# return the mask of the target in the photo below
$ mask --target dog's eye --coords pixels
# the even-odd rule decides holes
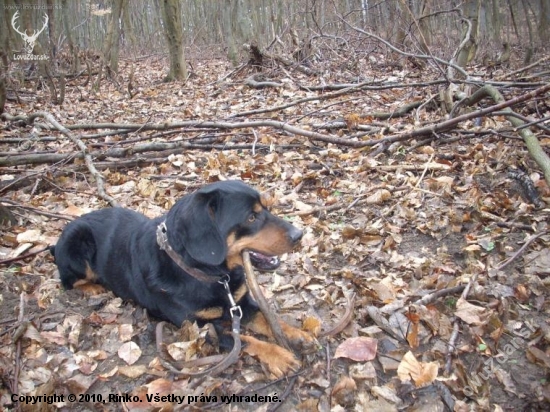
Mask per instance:
[[[256,213],[251,213],[248,218],[248,222],[251,223],[253,223],[256,219],[257,217]]]

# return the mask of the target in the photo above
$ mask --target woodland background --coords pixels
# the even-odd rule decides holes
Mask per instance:
[[[437,1],[429,0],[358,0],[98,1],[36,0],[32,3],[0,0],[0,407],[9,410],[290,410],[317,411],[549,410],[550,333],[548,319],[550,160],[550,97],[550,2],[546,0]],[[278,315],[318,336],[318,351],[301,355],[303,369],[288,377],[277,380],[246,354],[221,375],[192,379],[163,363],[156,347],[155,321],[139,308],[110,294],[88,297],[61,290],[54,263],[44,248],[55,242],[66,222],[88,211],[119,204],[153,217],[167,212],[177,199],[209,182],[237,177],[272,196],[274,211],[305,230],[301,249],[287,256],[278,272],[258,275],[265,293]],[[164,343],[175,362],[203,357],[217,350],[205,343],[203,330],[187,325],[165,331]],[[84,395],[84,402],[26,405],[12,402],[12,395],[65,394]],[[220,395],[277,394],[284,402],[220,404]],[[147,400],[150,394],[198,395],[193,405]],[[111,394],[132,394],[139,402],[100,402]]]

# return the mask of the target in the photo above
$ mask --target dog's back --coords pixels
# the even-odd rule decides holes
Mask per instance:
[[[140,232],[147,233],[146,227],[151,224],[151,220],[140,214],[131,210],[120,208],[108,208],[89,213],[72,222],[67,225],[57,243],[51,250],[58,268],[62,284],[65,289],[71,289],[86,283],[99,283],[119,294],[119,291],[115,284],[102,276],[103,273],[109,273],[106,269],[125,264],[124,260]],[[122,297],[132,297],[126,294],[122,293]],[[98,254],[102,255],[102,259],[97,259]]]

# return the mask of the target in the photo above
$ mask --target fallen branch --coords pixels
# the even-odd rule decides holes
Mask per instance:
[[[167,157],[172,154],[180,154],[187,150],[226,150],[230,149],[234,150],[253,149],[253,145],[247,144],[224,145],[220,144],[216,145],[208,144],[207,145],[184,142],[157,142],[125,147],[113,148],[101,151],[93,151],[88,154],[96,161],[95,165],[97,169],[111,167],[115,169],[119,168],[132,167],[137,164],[158,163],[156,160],[160,158],[161,163],[167,162]],[[85,155],[81,152],[77,153],[29,153],[4,156],[0,157],[0,166],[15,166],[19,165],[53,163],[68,161],[76,159],[82,159]],[[271,146],[258,144],[255,147],[256,150],[269,150]],[[120,161],[114,162],[104,161],[109,158],[128,158],[128,161]],[[286,145],[281,148],[291,148],[293,145]],[[132,155],[140,155],[133,159],[128,157]],[[148,152],[156,152],[153,154],[144,155]]]
[[[423,306],[430,304],[434,302],[441,297],[449,295],[453,295],[457,293],[461,293],[465,289],[465,285],[459,285],[435,291],[424,296],[420,299],[412,303],[415,305],[420,305],[418,306],[425,305]],[[400,311],[402,314],[408,310],[408,306],[407,308],[402,308]]]
[[[6,203],[20,209],[31,211],[35,214],[37,214],[53,218],[58,219],[69,221],[74,220],[74,217],[55,213],[51,212],[45,211],[41,209],[29,206],[6,198],[0,198],[0,203]]]
[[[24,255],[20,255],[13,258],[6,259],[2,260],[0,260],[0,265],[5,265],[10,264],[14,262],[27,259],[27,258],[35,256],[49,249],[50,246],[47,246],[33,252],[30,252]]]
[[[534,98],[549,91],[550,91],[550,83],[515,98],[491,106],[458,116],[442,122],[417,129],[407,133],[399,134],[390,136],[380,139],[361,142],[355,142],[354,147],[359,147],[374,146],[383,143],[390,143],[433,134],[450,130],[457,125],[462,122],[476,118],[485,116],[493,112],[504,109],[517,104]]]
[[[330,205],[313,208],[309,210],[287,213],[284,215],[288,217],[297,216],[305,216],[323,212],[329,212],[341,209],[345,207],[346,211],[355,206],[366,204],[375,204],[383,200],[383,196],[379,197],[376,197],[376,191],[382,195],[385,191],[392,193],[412,189],[408,186],[403,186],[391,188],[384,184],[370,188],[367,193],[365,193],[356,196],[355,200],[350,204],[337,203]],[[370,198],[372,197],[374,191],[374,198]]]
[[[302,64],[298,63],[283,56],[270,53],[263,49],[262,55],[268,58],[278,62],[288,67],[298,70],[306,75],[311,76],[318,74],[316,71]]]
[[[498,106],[505,105],[497,110],[503,109],[509,122],[516,128],[523,139],[529,153],[543,172],[546,182],[550,187],[550,158],[542,148],[536,136],[528,128],[524,128],[525,123],[522,119],[518,118],[510,108],[511,104],[508,103],[530,95],[534,97],[539,94],[550,90],[550,84],[546,85],[531,92],[512,100],[506,101],[500,92],[494,87],[489,85],[485,85],[470,96],[460,101],[453,109],[452,113],[456,112],[457,108],[465,105],[468,106],[475,104],[486,97],[489,97],[499,104],[490,107],[495,108]]]
[[[95,167],[91,157],[85,144],[79,138],[74,136],[69,130],[56,121],[54,117],[50,113],[43,111],[39,111],[29,115],[25,121],[28,124],[33,124],[35,118],[41,117],[48,121],[53,127],[71,140],[80,150],[84,159],[88,169],[94,178],[95,178],[99,197],[109,203],[113,207],[118,206],[118,202],[114,198],[107,194],[104,188],[104,181],[103,177]],[[11,116],[3,113],[2,117],[11,120]]]
[[[277,83],[277,82],[262,80],[261,78],[261,74],[255,74],[245,79],[244,83],[249,86],[253,88],[259,89],[269,87],[275,87],[275,88],[285,86],[281,83]]]
[[[497,77],[496,80],[502,80],[513,77],[515,75],[521,73],[539,65],[544,62],[550,59],[550,56],[546,56],[529,65],[516,70],[509,73],[507,73]]]
[[[13,378],[10,383],[10,388],[12,393],[19,393],[19,379],[21,367],[21,356],[22,348],[21,339],[30,323],[24,322],[25,310],[25,297],[26,293],[21,291],[20,298],[18,320],[20,327],[14,334],[14,342],[16,346],[15,359],[15,367],[13,373]]]
[[[116,124],[110,123],[93,125],[94,129],[114,129],[118,128],[126,130],[165,130],[179,128],[201,127],[207,129],[235,129],[269,127],[287,132],[294,135],[303,136],[312,140],[344,146],[359,148],[374,146],[381,144],[391,143],[450,130],[462,122],[487,115],[493,112],[504,109],[519,103],[529,100],[550,90],[550,83],[517,97],[492,106],[446,120],[442,122],[417,129],[410,132],[393,135],[380,139],[374,139],[363,141],[329,135],[308,130],[283,122],[271,120],[246,121],[242,122],[213,122],[189,121],[173,123],[153,124]],[[17,156],[5,157],[0,157],[0,166],[13,165]],[[177,143],[153,143],[150,145],[165,145],[160,147],[169,148],[166,145],[180,145],[172,147],[186,147],[187,142],[179,142]],[[91,125],[74,125],[69,127],[71,130],[80,129],[91,129]],[[110,149],[134,153],[141,150],[139,145],[131,149]],[[3,113],[2,117],[8,120],[15,120],[15,117]],[[67,156],[49,154],[51,161],[60,161],[56,156]],[[114,156],[117,152],[106,151],[103,156]],[[529,145],[535,144],[531,140],[537,140],[529,137]],[[27,155],[31,159],[38,155]],[[319,99],[319,96],[311,99]],[[550,172],[548,178],[550,179]]]
[[[460,73],[466,78],[469,77],[468,73],[462,68],[451,62],[449,62],[435,56],[430,55],[426,55],[411,53],[406,52],[397,48],[387,41],[376,35],[372,33],[363,30],[350,24],[342,16],[338,16],[341,21],[346,25],[352,29],[368,37],[373,38],[384,44],[393,51],[406,57],[417,59],[426,60],[431,60],[454,69]]]
[[[320,94],[315,96],[298,99],[281,105],[260,109],[256,109],[236,114],[229,117],[230,118],[246,117],[256,115],[279,111],[298,105],[314,101],[321,101],[336,98],[346,94],[364,91],[378,91],[399,88],[425,87],[447,83],[447,80],[435,80],[435,81],[405,84],[399,84],[391,83],[380,85],[373,85],[373,81],[368,81],[352,85],[348,88],[342,89],[332,93],[328,93]]]

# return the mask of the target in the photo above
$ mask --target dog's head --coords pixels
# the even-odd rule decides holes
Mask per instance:
[[[189,257],[201,265],[218,266],[225,263],[229,270],[242,265],[242,251],[249,250],[252,264],[259,270],[272,270],[280,266],[278,256],[293,250],[302,237],[302,231],[282,219],[272,215],[262,203],[259,193],[242,182],[234,180],[214,183],[206,186],[195,192],[180,199],[169,212],[166,219],[168,240],[173,249],[184,258]]]

